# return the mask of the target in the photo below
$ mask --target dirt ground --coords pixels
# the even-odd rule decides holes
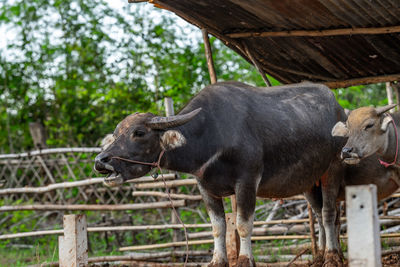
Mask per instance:
[[[382,257],[382,266],[385,267],[400,267],[400,253],[394,253]],[[295,267],[310,267],[311,265],[311,263],[305,263],[297,264],[299,263],[294,263],[290,266]],[[344,264],[344,267],[348,267],[347,260],[346,260]]]
[[[400,253],[395,253],[382,257],[382,262],[383,266],[387,267],[396,266],[400,266]]]
[[[137,263],[125,264],[92,264],[89,266],[96,267],[112,267],[116,266],[120,267],[122,266],[133,267],[131,266],[140,267],[161,267],[172,266],[167,264],[158,263],[140,262],[135,262]],[[382,257],[382,267],[400,267],[400,253],[395,253]],[[268,266],[277,267],[286,266],[288,263],[275,263],[271,264],[265,263],[257,263],[257,266],[264,267],[270,267]],[[304,262],[298,263],[295,262],[290,265],[292,267],[308,267],[312,266],[311,262]],[[198,266],[202,266],[201,264],[195,265],[197,264],[190,263],[187,265],[191,267]],[[347,267],[348,265],[346,260],[343,267]],[[179,266],[179,264],[174,264],[173,266]],[[316,267],[315,265],[312,267]]]

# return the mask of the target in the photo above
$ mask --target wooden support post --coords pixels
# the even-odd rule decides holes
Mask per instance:
[[[348,243],[349,267],[381,267],[381,252],[379,230],[379,225],[377,207],[377,190],[375,185],[361,185],[357,186],[346,186],[346,211],[347,221]]]
[[[311,206],[308,202],[308,211],[309,221],[311,240],[311,244],[312,254],[314,258],[317,254],[318,249],[316,239],[314,223],[315,223],[315,220],[312,211]]]
[[[264,71],[261,65],[260,64],[250,51],[245,43],[243,41],[243,44],[244,50],[247,55],[260,74],[265,83],[266,83],[267,87],[271,86],[271,84]]]
[[[386,82],[386,89],[388,101],[389,106],[391,104],[393,104],[393,90],[390,82]],[[390,113],[393,113],[394,111],[394,109],[389,110]]]
[[[64,215],[63,221],[64,225],[64,236],[59,236],[59,267],[73,267],[88,266],[88,250],[87,233],[87,229],[86,216],[82,214],[76,215]]]
[[[236,228],[236,214],[232,213],[227,213],[226,216],[226,240],[227,254],[229,265],[230,267],[232,266],[236,266],[240,248],[240,243]]]
[[[399,110],[400,100],[400,82],[395,82],[397,83],[391,82],[391,85],[393,89],[395,92],[396,97],[396,101],[397,105],[398,105],[397,110]]]
[[[207,30],[203,28],[202,31],[205,49],[205,53],[207,61],[208,68],[211,82],[211,84],[213,84],[217,82],[217,79],[213,61],[212,54],[211,45],[209,39]]]
[[[232,213],[229,213],[225,214],[226,218],[226,243],[229,266],[236,266],[237,261],[240,249],[240,241],[239,236],[237,230],[236,222],[237,212],[237,208],[236,199],[235,195],[230,196],[231,200]]]
[[[166,115],[167,117],[175,115],[174,114],[173,102],[172,98],[166,97],[165,99],[164,97],[164,102]],[[172,238],[173,242],[176,242],[181,241],[181,237],[180,230],[178,229],[173,229],[172,232]],[[173,210],[171,210],[171,224],[177,224],[180,222],[179,221],[175,214]],[[176,193],[176,189],[174,188],[169,188],[170,194],[174,194]],[[179,214],[179,210],[176,208],[177,213]],[[176,175],[176,177],[175,180],[177,177]]]
[[[44,127],[41,123],[37,122],[32,122],[34,123],[29,123],[29,128],[31,136],[33,140],[34,145],[36,149],[43,149],[47,148],[46,141],[46,135]]]
[[[173,116],[174,114],[173,102],[172,98],[166,97],[165,99],[164,97],[164,102],[166,115],[167,117],[169,116]]]

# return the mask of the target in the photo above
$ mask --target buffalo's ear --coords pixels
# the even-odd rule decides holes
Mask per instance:
[[[347,109],[345,107],[344,111],[347,117],[348,116],[349,116],[352,111],[353,110]]]
[[[186,144],[186,139],[179,131],[173,130],[169,130],[165,132],[164,132],[161,137],[161,146],[166,150],[171,150],[182,146]]]
[[[383,120],[382,121],[381,125],[381,129],[383,132],[387,132],[386,131],[388,127],[388,125],[392,120],[393,119],[389,116],[385,116]]]
[[[342,122],[340,121],[336,123],[331,132],[332,136],[347,137],[348,137],[348,129],[346,125]]]

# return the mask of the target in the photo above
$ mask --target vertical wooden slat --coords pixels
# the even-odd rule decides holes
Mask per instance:
[[[203,38],[204,42],[206,59],[207,59],[208,68],[211,82],[213,84],[217,82],[216,72],[215,71],[214,64],[212,56],[212,52],[210,43],[207,30],[206,29],[202,29]]]
[[[314,258],[317,254],[317,245],[315,232],[315,228],[314,226],[315,220],[312,211],[311,206],[308,202],[308,207],[307,205],[308,211],[309,221],[311,240],[311,247],[313,256]]]

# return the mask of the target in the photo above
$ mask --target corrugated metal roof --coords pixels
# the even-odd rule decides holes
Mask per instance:
[[[249,56],[246,52],[246,47],[261,66],[264,71],[284,83],[292,83],[307,80],[326,83],[332,88],[356,84],[400,80],[400,1],[388,0],[199,0],[195,1],[185,0],[152,0],[153,4],[171,11],[191,23],[205,29],[243,56],[246,60],[250,61]]]

